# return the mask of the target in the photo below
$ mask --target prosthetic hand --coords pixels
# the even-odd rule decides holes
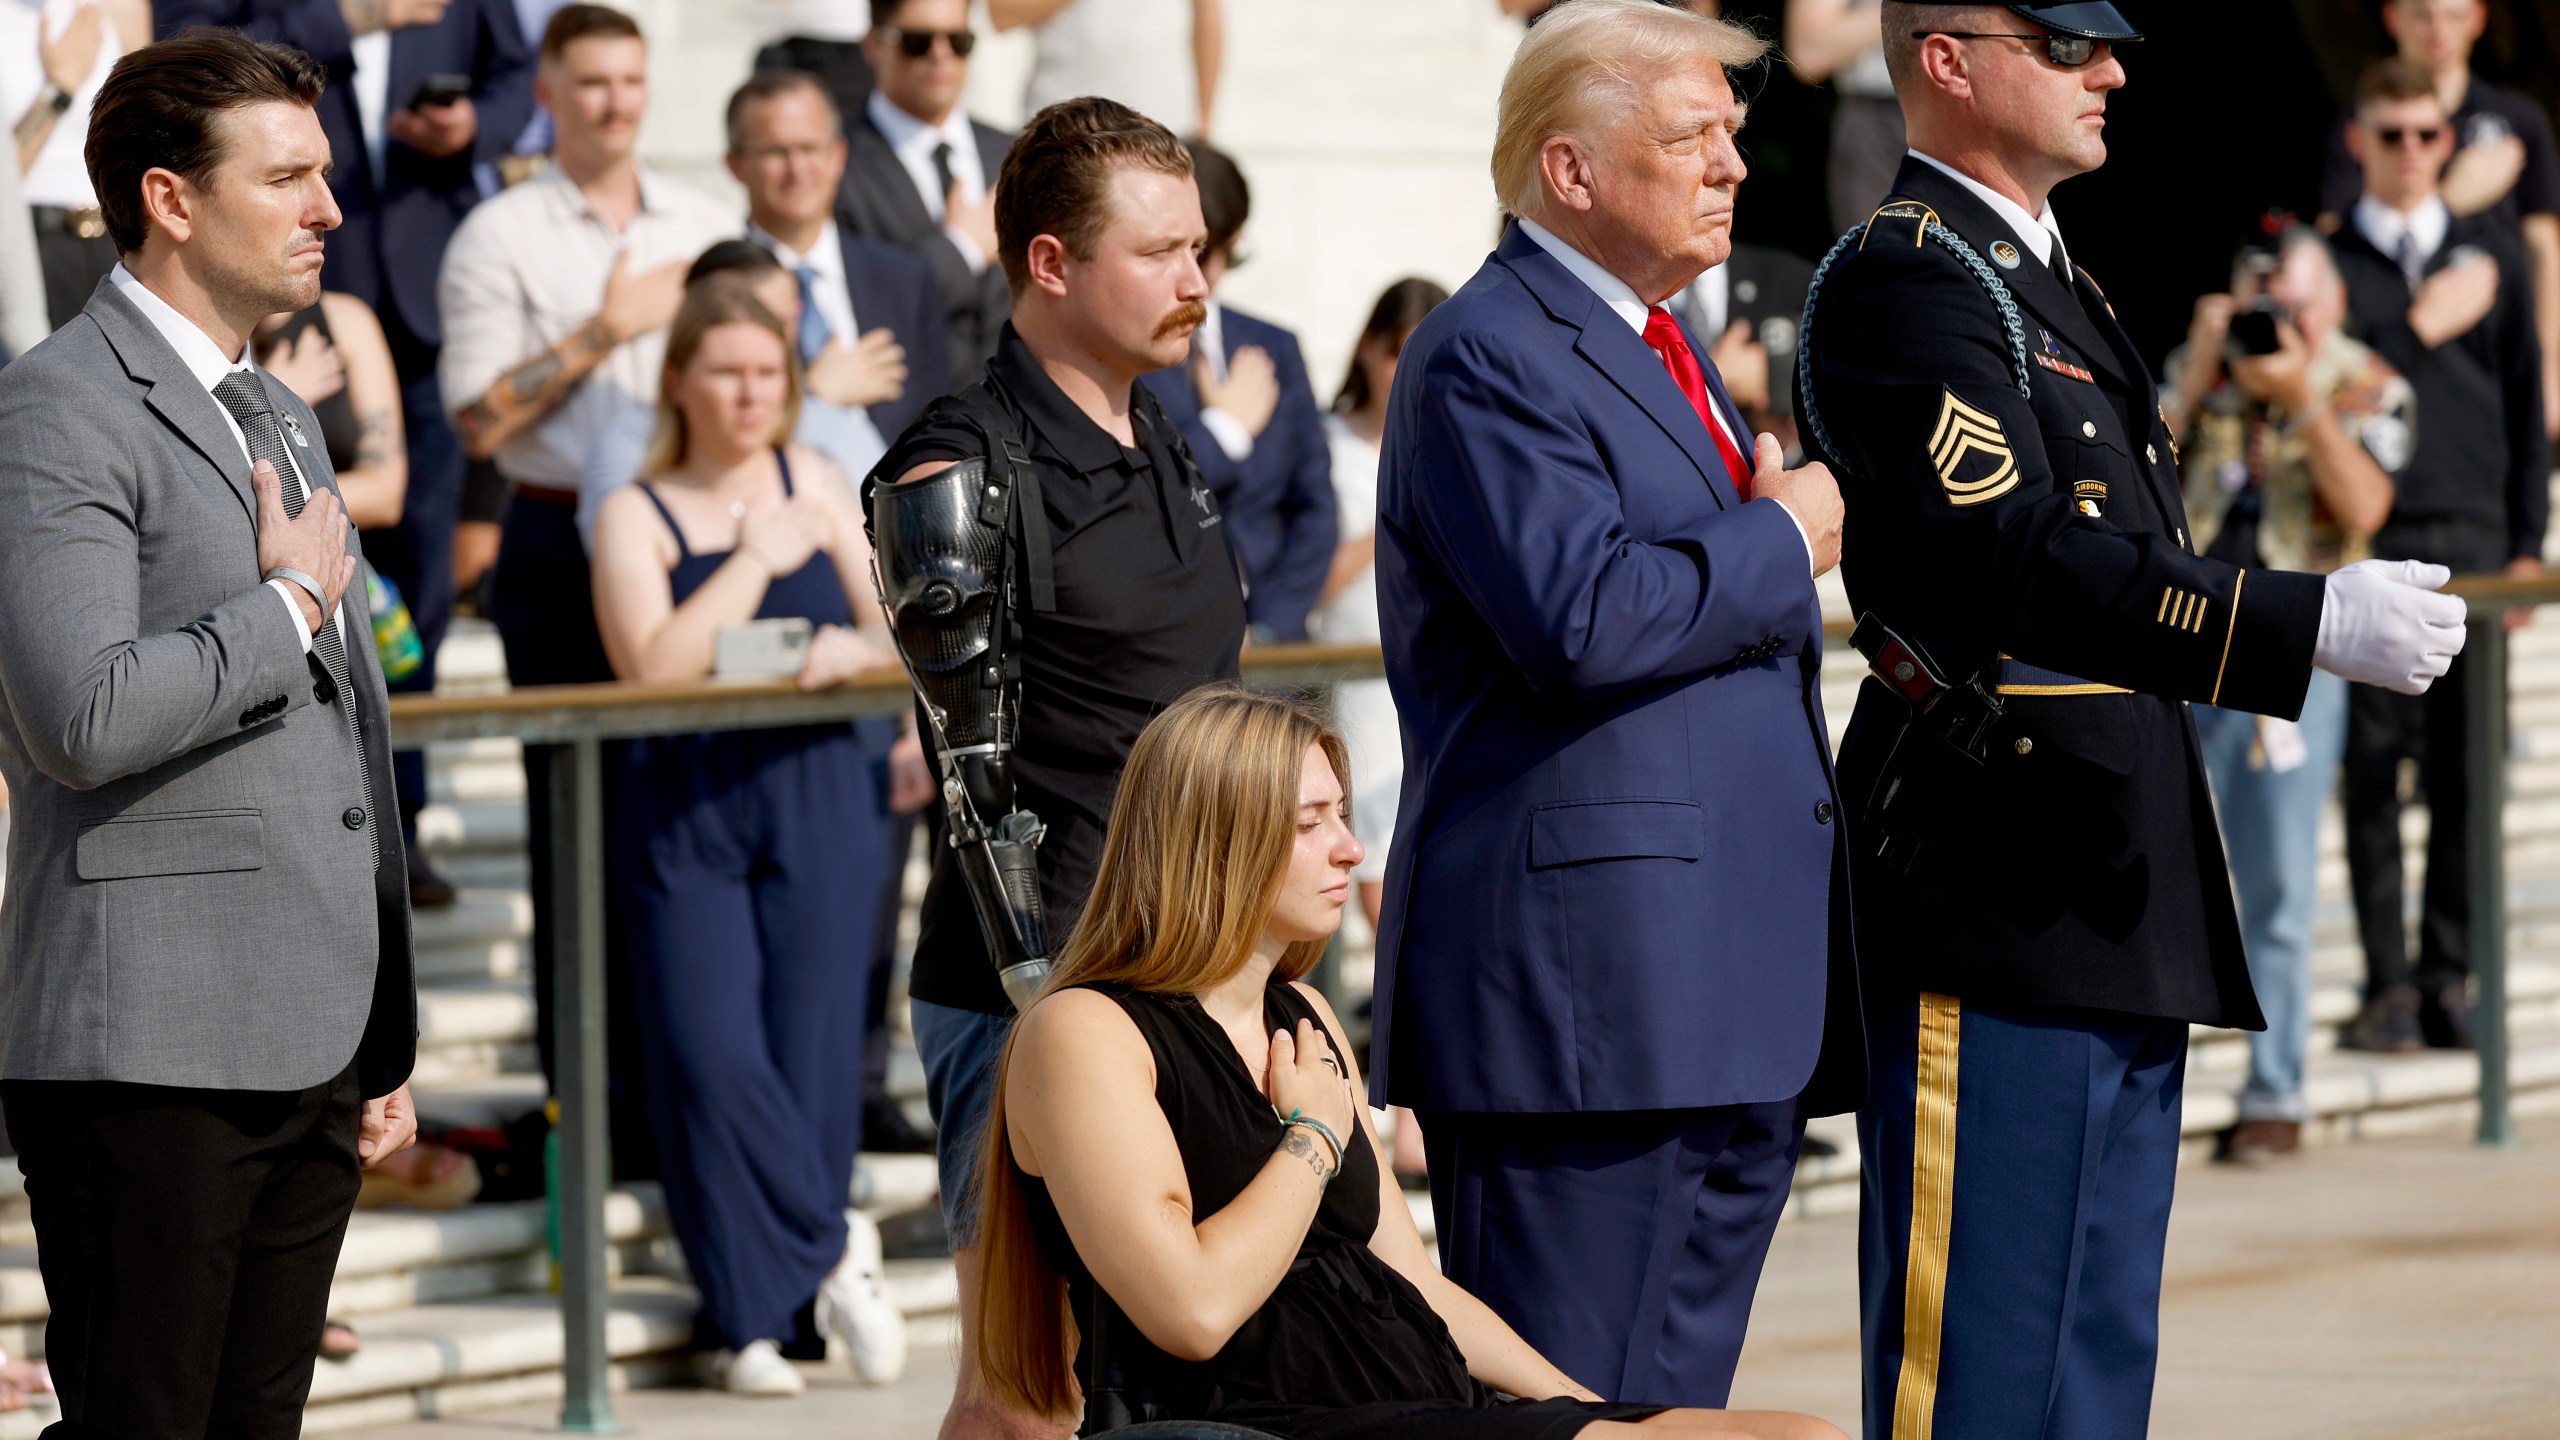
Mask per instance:
[[[2315,666],[2347,679],[2411,695],[2423,694],[2463,648],[2467,607],[2460,598],[2435,592],[2452,578],[2448,567],[2416,561],[2369,560],[2339,569],[2327,578],[2314,659]]]

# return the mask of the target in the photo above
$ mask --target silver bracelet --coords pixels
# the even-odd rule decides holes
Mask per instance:
[[[269,569],[262,577],[262,582],[282,579],[290,581],[307,591],[321,610],[325,619],[329,609],[324,590],[316,579],[296,568],[282,565]]]

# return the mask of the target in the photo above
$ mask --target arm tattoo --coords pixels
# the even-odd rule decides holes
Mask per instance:
[[[362,417],[356,450],[355,465],[359,468],[383,464],[389,459],[388,431],[390,426],[389,411],[377,409]]]
[[[1328,1156],[1307,1131],[1292,1124],[1285,1131],[1279,1147],[1281,1151],[1294,1155],[1305,1161],[1321,1181],[1329,1180],[1333,1172],[1333,1166]]]
[[[493,431],[503,438],[557,406],[616,346],[601,320],[591,319],[557,344],[499,378],[482,397],[460,410],[454,420],[468,448],[486,442]]]
[[[506,379],[510,399],[519,406],[530,406],[546,400],[548,390],[558,379],[566,366],[557,353],[545,353],[510,374]]]
[[[14,126],[13,135],[21,170],[31,164],[36,154],[41,151],[59,116],[52,106],[40,99],[31,105]]]

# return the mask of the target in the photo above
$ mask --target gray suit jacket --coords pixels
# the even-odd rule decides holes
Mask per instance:
[[[416,1014],[404,856],[392,803],[385,687],[357,584],[348,591],[353,696],[339,696],[277,595],[260,581],[250,469],[215,402],[137,306],[103,281],[81,314],[0,374],[0,768],[13,795],[5,906],[0,906],[0,1074],[13,1079],[121,1081],[196,1088],[290,1091],[330,1081],[355,1059],[368,1098],[405,1081],[414,1057]],[[320,434],[309,407],[262,374],[277,412]],[[337,484],[321,445],[294,452],[313,485]],[[338,706],[354,704],[361,747]]]

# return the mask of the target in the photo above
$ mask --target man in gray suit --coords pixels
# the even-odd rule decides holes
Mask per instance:
[[[362,598],[358,552],[311,410],[247,360],[246,339],[261,317],[316,301],[326,232],[340,219],[325,180],[331,155],[314,110],[323,74],[299,52],[201,28],[125,56],[96,97],[85,154],[121,263],[77,317],[0,375],[0,765],[16,802],[0,931],[0,1097],[27,1182],[51,1311],[46,1344],[65,1419],[49,1436],[297,1435],[336,1261],[363,1167],[407,1146],[416,1130],[407,1090],[417,1028],[404,862],[388,767],[386,694]]]

